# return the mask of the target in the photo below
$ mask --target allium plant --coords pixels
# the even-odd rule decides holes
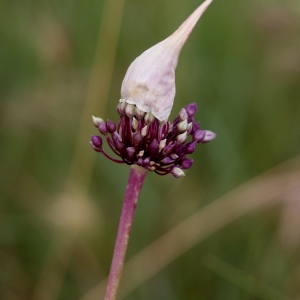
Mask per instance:
[[[147,173],[151,171],[161,175],[166,175],[170,173],[177,178],[184,175],[184,170],[192,166],[193,160],[187,157],[195,151],[198,144],[209,142],[217,136],[209,130],[201,130],[200,123],[193,120],[197,110],[196,103],[186,105],[171,123],[168,119],[172,108],[175,95],[175,72],[180,52],[195,25],[212,0],[205,0],[171,36],[147,50],[134,60],[128,69],[123,81],[121,89],[121,99],[117,107],[117,111],[120,117],[117,124],[109,120],[105,122],[100,118],[93,117],[94,124],[105,138],[112,152],[120,158],[112,158],[103,148],[103,141],[101,136],[91,136],[91,145],[94,150],[101,153],[113,162],[131,165],[129,178],[125,194],[112,263],[105,296],[105,300],[115,300],[124,262],[129,236],[140,191]]]

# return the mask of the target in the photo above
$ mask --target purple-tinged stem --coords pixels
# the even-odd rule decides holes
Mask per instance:
[[[135,212],[139,195],[145,178],[147,173],[147,170],[143,168],[136,165],[133,165],[130,170],[130,172],[125,194],[119,225],[115,246],[113,257],[104,300],[115,300],[123,267],[124,262],[129,238]]]

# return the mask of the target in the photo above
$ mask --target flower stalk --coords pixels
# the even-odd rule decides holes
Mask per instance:
[[[139,195],[144,181],[147,174],[147,170],[143,168],[136,165],[132,165],[130,169],[130,173],[126,189],[122,210],[119,225],[115,246],[112,262],[105,295],[105,300],[115,300],[123,267],[128,243],[131,229]]]

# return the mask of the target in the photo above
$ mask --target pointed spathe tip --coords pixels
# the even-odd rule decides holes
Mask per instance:
[[[211,4],[213,0],[206,0],[184,21],[181,25],[169,38],[173,40],[177,45],[177,50],[180,51],[183,46],[191,33],[196,24],[209,5]]]

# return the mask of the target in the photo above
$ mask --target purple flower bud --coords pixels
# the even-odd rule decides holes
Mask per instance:
[[[116,131],[116,124],[113,122],[109,120],[107,120],[106,123],[106,128],[108,132],[112,134],[112,133]]]
[[[171,171],[171,174],[176,178],[178,178],[182,176],[185,176],[184,172],[179,168],[177,167],[173,167]]]
[[[202,130],[198,130],[194,132],[193,137],[193,141],[196,141],[197,143],[201,142],[204,138],[206,134],[206,132]]]
[[[106,134],[107,133],[107,129],[105,123],[99,123],[98,125],[98,129],[101,134]]]
[[[200,122],[194,122],[192,128],[192,134],[198,130],[200,130]]]
[[[121,138],[117,132],[114,132],[112,135],[113,140],[115,147],[119,152],[126,153],[125,150],[125,145],[121,140]]]
[[[142,166],[147,169],[149,168],[150,158],[151,157],[148,157],[144,159]]]
[[[160,161],[160,163],[166,165],[170,164],[174,162],[174,160],[169,157],[166,157]]]
[[[119,152],[124,153],[126,153],[125,150],[126,147],[124,143],[118,140],[116,143],[116,148]]]
[[[181,165],[182,169],[189,169],[192,165],[194,161],[192,159],[186,158],[182,160]]]
[[[205,143],[206,143],[211,141],[216,138],[216,134],[208,130],[205,131],[205,136],[203,140],[200,142]]]
[[[91,145],[93,148],[95,150],[99,152],[101,151],[102,147],[102,138],[99,136],[91,136]]]
[[[193,117],[196,113],[197,111],[197,107],[196,103],[190,103],[192,104],[188,104],[185,108],[186,111],[189,117]]]
[[[121,100],[120,101],[120,102],[117,106],[117,111],[119,115],[124,115],[125,113],[126,102]]]
[[[184,157],[186,152],[185,151],[186,146],[184,144],[180,144],[176,149],[175,153],[179,156],[177,157]]]
[[[121,137],[120,136],[117,132],[113,132],[112,137],[114,142],[121,141]]]
[[[150,155],[151,158],[155,156],[158,152],[159,148],[159,145],[156,139],[154,139],[151,143],[149,147]]]
[[[143,159],[140,157],[137,161],[136,163],[138,166],[142,166],[143,162]]]
[[[185,151],[186,154],[190,154],[194,152],[196,149],[196,142],[191,142],[187,144]]]
[[[128,158],[132,159],[134,156],[135,152],[135,148],[133,147],[127,147],[126,149],[128,157]]]
[[[143,141],[143,137],[139,131],[137,131],[133,136],[133,141],[134,147],[135,147],[139,146],[142,142]]]
[[[184,120],[188,119],[188,114],[185,108],[184,109],[183,107],[179,113],[179,119],[180,121],[184,121]]]

